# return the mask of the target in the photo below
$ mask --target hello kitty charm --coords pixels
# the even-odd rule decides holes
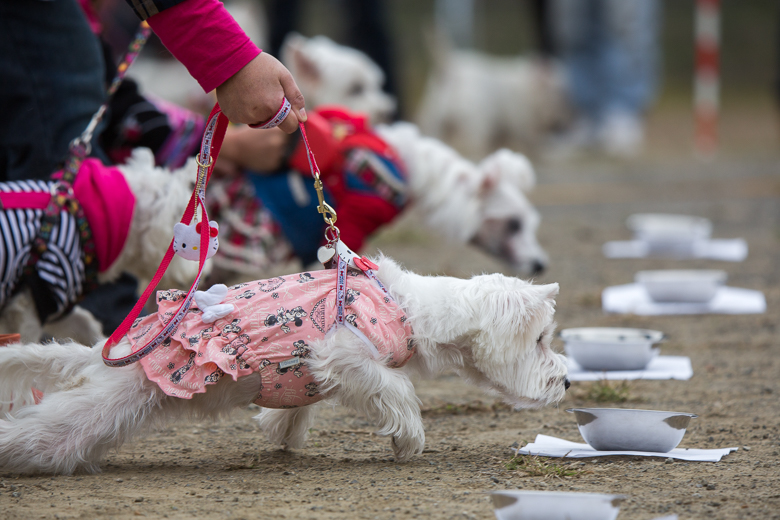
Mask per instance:
[[[199,261],[200,254],[199,250],[200,244],[200,239],[201,223],[197,223],[192,222],[188,225],[180,222],[174,225],[174,240],[173,247],[176,254],[188,260]],[[219,227],[217,221],[209,221],[209,248],[206,258],[212,258],[217,251],[219,246],[218,233],[219,235]]]

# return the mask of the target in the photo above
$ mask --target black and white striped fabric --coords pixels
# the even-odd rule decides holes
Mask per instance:
[[[43,306],[39,303],[40,299],[54,300],[56,310],[50,314],[48,318],[56,318],[77,301],[82,292],[85,278],[85,266],[75,217],[62,209],[58,222],[53,227],[47,250],[34,268],[36,275],[44,283],[33,287],[33,293],[39,312],[43,307],[52,308],[51,303]],[[0,309],[6,305],[22,279],[25,267],[29,259],[33,241],[40,230],[44,209],[1,209],[0,214],[0,230],[2,237],[0,248]],[[51,194],[52,182],[37,180],[0,182],[0,192],[22,192],[43,191]],[[48,289],[49,294],[41,294],[42,288]]]

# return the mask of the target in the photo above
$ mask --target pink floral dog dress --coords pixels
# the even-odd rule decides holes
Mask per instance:
[[[256,371],[262,374],[261,391],[255,402],[262,407],[285,408],[308,405],[323,399],[312,375],[306,368],[312,341],[323,338],[336,322],[336,270],[323,270],[240,284],[231,287],[222,303],[234,304],[233,313],[212,323],[202,322],[202,311],[193,305],[172,335],[140,362],[149,380],[156,382],[167,395],[186,398],[206,391],[206,386],[217,382],[227,374],[235,380]],[[362,272],[350,270],[347,277],[347,289],[344,307],[346,322],[357,329],[376,349],[389,367],[401,367],[415,352],[411,327],[401,308]],[[158,313],[136,320],[127,335],[135,351],[149,342],[173,316],[186,293],[174,290],[157,292]]]

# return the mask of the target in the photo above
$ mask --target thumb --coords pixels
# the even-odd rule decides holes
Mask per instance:
[[[305,122],[307,118],[305,110],[305,102],[304,98],[291,74],[288,71],[286,74],[282,74],[280,78],[280,83],[283,89],[285,96],[290,103],[293,111],[300,122]]]

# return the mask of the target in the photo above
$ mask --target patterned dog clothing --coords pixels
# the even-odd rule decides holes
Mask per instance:
[[[140,361],[149,380],[156,382],[167,395],[186,398],[206,391],[207,385],[214,384],[226,374],[235,379],[258,371],[262,376],[261,391],[254,403],[267,408],[287,408],[308,405],[323,399],[313,376],[306,366],[314,341],[323,338],[336,324],[336,269],[291,275],[236,285],[230,288],[223,303],[234,304],[235,312],[210,324],[202,322],[202,310],[192,306],[171,337]],[[360,272],[349,270],[345,306],[346,320],[368,339],[389,367],[402,367],[415,352],[411,327],[402,309],[371,280]],[[158,313],[137,320],[127,335],[135,351],[149,342],[172,317],[186,294],[180,291],[161,291],[157,293]]]

